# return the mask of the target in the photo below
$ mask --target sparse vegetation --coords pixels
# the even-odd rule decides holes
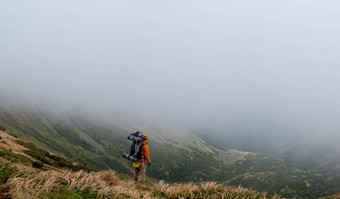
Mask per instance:
[[[6,131],[6,128],[0,125],[0,130],[2,131]]]
[[[155,186],[153,189],[153,197],[170,198],[210,198],[214,199],[225,198],[251,198],[255,199],[260,198],[281,198],[278,196],[270,196],[263,193],[259,193],[239,186],[238,188],[230,187],[226,187],[216,183],[217,182],[207,182],[199,185],[189,184],[185,184],[174,187],[164,186]]]
[[[78,171],[82,170],[87,171],[96,171],[96,170],[90,167],[85,163],[82,163],[80,164],[75,165],[72,167],[72,171]]]
[[[5,186],[4,185],[12,175],[18,171],[18,168],[14,166],[10,165],[12,164],[0,162],[0,198],[10,198],[5,195],[6,190],[7,191]]]
[[[12,162],[29,163],[33,162],[32,161],[31,159],[23,155],[14,153],[11,151],[7,150],[3,148],[0,148],[0,157],[1,157]]]
[[[42,168],[44,165],[45,164],[40,161],[33,161],[32,164],[33,167],[36,168]]]
[[[7,181],[10,177],[13,174],[18,171],[18,168],[13,166],[12,165],[8,163],[4,163],[0,162],[0,185],[1,185],[7,182]]]
[[[29,142],[27,142],[20,140],[16,140],[17,143],[27,148],[29,150],[24,150],[23,152],[35,159],[38,160],[33,162],[32,163],[33,167],[40,168],[45,164],[58,167],[65,167],[73,169],[74,171],[81,170],[91,171],[95,170],[89,167],[85,164],[74,165],[71,161],[65,158],[51,154],[47,151],[43,149],[38,147],[34,144]]]
[[[269,196],[264,193],[260,193],[245,188],[239,187],[235,188],[231,187],[226,187],[216,183],[212,182],[203,183],[199,185],[191,184],[181,184],[178,186],[162,186],[154,184],[148,186],[136,184],[131,181],[123,181],[118,179],[113,171],[94,172],[90,172],[90,173],[82,171],[64,173],[56,171],[42,171],[34,173],[14,176],[7,181],[6,186],[9,187],[9,194],[14,198],[172,198],[176,199],[185,198],[249,198],[257,199],[258,198],[279,198],[279,196]]]

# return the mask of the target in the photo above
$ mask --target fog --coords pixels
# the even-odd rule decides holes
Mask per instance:
[[[197,132],[207,135],[238,135],[245,138],[250,135],[275,135],[277,139],[285,139],[317,134],[339,134],[340,124],[340,39],[340,2],[336,0],[317,1],[311,0],[297,0],[277,1],[262,0],[224,1],[180,0],[164,1],[149,0],[143,1],[83,1],[20,1],[7,0],[1,1],[0,12],[0,88],[3,94],[12,93],[25,98],[51,99],[63,103],[93,105],[111,108],[127,107],[139,113],[148,114],[155,113]]]

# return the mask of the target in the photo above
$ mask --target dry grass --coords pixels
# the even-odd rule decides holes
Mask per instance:
[[[339,199],[340,197],[340,193],[336,193],[336,194],[329,196],[321,198],[323,199]]]
[[[15,176],[9,179],[6,184],[10,189],[10,195],[14,198],[35,198],[39,197],[39,194],[47,191],[47,192],[60,187],[65,187],[72,190],[83,190],[89,188],[94,191],[98,192],[98,196],[108,196],[112,195],[108,187],[115,185],[118,181],[113,171],[95,172],[88,173],[83,171],[75,172],[62,173],[57,171],[42,171],[28,174],[19,173]]]
[[[264,193],[259,193],[246,188],[240,187],[234,188],[236,187],[226,187],[222,185],[215,182],[206,182],[199,185],[191,184],[182,184],[176,187],[172,186],[171,187],[165,186],[157,186],[153,187],[154,196],[158,196],[166,198],[207,198],[211,199],[230,198],[255,198],[253,199],[262,198],[275,198],[279,199],[279,196],[268,196]]]
[[[0,131],[0,135],[2,139],[0,141],[0,147],[1,147],[7,150],[12,150],[12,152],[23,155],[31,159],[28,155],[23,152],[23,151],[28,149],[17,143],[16,140],[20,140],[19,139],[3,131]]]
[[[94,172],[87,173],[83,171],[62,173],[57,171],[44,171],[29,173],[18,173],[8,180],[6,185],[9,189],[9,195],[15,198],[47,198],[46,194],[61,187],[62,187],[68,190],[78,190],[82,191],[86,189],[90,190],[95,193],[97,198],[208,198],[212,199],[223,198],[279,198],[278,196],[268,197],[264,194],[259,193],[245,188],[239,187],[236,188],[223,186],[214,182],[207,182],[200,185],[194,184],[181,184],[178,186],[162,186],[155,184],[149,186],[137,184],[131,181],[123,181],[118,179],[113,171],[109,170],[110,171]]]

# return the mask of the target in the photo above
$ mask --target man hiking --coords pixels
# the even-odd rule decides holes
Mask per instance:
[[[135,168],[134,179],[136,183],[138,180],[138,175],[142,176],[141,177],[141,183],[144,184],[147,182],[146,179],[146,162],[150,168],[151,164],[151,162],[149,152],[149,148],[147,144],[147,142],[149,138],[148,136],[144,134],[145,138],[146,138],[143,142],[141,151],[142,155],[141,157],[143,157],[137,162],[133,163],[133,165]]]

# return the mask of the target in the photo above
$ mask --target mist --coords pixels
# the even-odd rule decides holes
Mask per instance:
[[[172,1],[164,2],[151,0],[145,1],[85,1],[57,1],[53,2],[39,1],[2,1],[0,8],[0,66],[1,74],[0,83],[1,95],[14,94],[26,99],[52,100],[56,103],[63,103],[86,107],[99,106],[103,109],[128,109],[140,114],[156,114],[194,131],[207,136],[231,135],[229,139],[261,139],[262,135],[278,140],[288,141],[312,135],[320,135],[339,134],[340,102],[340,37],[340,2],[335,0],[319,1],[310,0],[292,1],[249,1]]]

